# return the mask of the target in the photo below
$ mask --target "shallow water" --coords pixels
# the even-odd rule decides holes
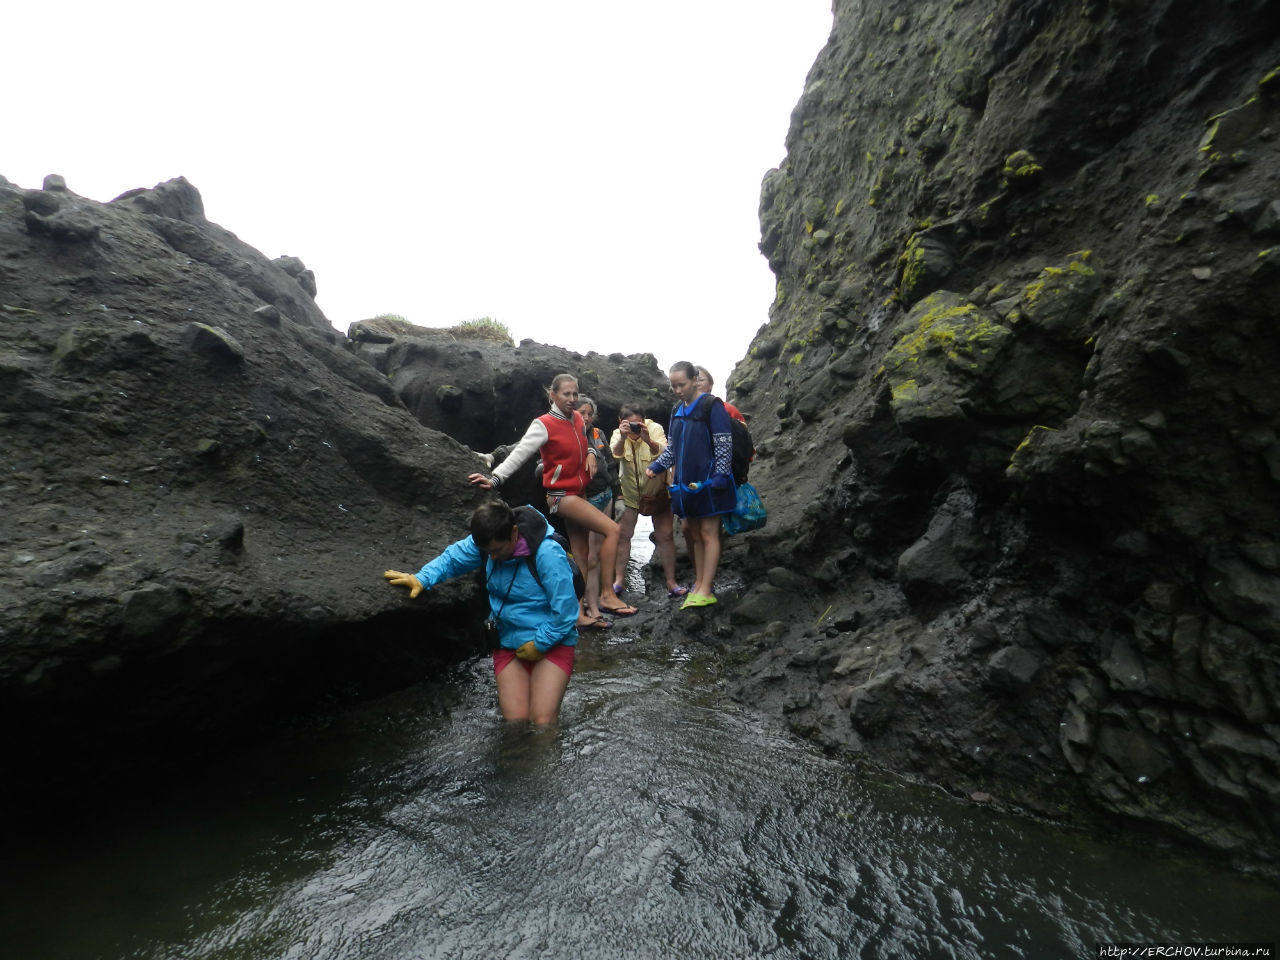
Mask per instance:
[[[27,958],[241,958],[331,960],[422,958],[1085,957],[1097,941],[1274,940],[1276,890],[1237,876],[1146,850],[1111,847],[1034,822],[1011,819],[928,792],[872,782],[721,700],[715,673],[682,652],[619,636],[584,642],[558,730],[537,731],[500,722],[488,662],[464,664],[448,681],[313,720],[119,816],[78,825],[11,854],[0,906],[0,955]]]
[[[495,958],[963,958],[1086,958],[1101,941],[1274,941],[1280,891],[1253,880],[1147,849],[1113,846],[919,790],[865,778],[723,699],[715,667],[681,649],[638,638],[626,620],[583,640],[558,729],[538,731],[500,721],[488,661],[465,663],[441,682],[301,722],[191,780],[151,792],[124,811],[107,812],[86,795],[82,817],[18,842],[24,824],[10,824],[0,891],[0,957],[27,960],[491,960]],[[648,520],[640,518],[629,585],[644,587],[637,564],[649,556]]]

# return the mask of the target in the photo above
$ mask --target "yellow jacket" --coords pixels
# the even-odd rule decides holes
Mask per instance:
[[[630,432],[624,440],[620,429],[615,429],[610,440],[610,452],[617,451],[620,438],[623,445],[623,456],[619,457],[614,454],[620,465],[620,481],[623,499],[626,506],[634,509],[638,507],[641,494],[651,495],[660,492],[668,481],[665,474],[649,479],[644,473],[650,462],[658,457],[666,446],[665,432],[660,425],[646,418],[644,422],[651,440],[657,444],[657,451],[651,451],[649,445]]]

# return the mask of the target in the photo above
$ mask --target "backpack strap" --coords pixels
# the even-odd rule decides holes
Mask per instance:
[[[710,411],[715,404],[719,403],[723,405],[723,401],[718,397],[711,394],[701,394],[686,416],[687,419],[691,419],[709,423],[710,417]]]
[[[708,432],[714,438],[711,428],[710,419],[711,411],[718,403],[723,410],[724,402],[721,398],[711,394],[702,394],[686,415],[686,419],[693,420],[707,425]],[[725,415],[730,422],[730,435],[732,444],[734,418],[730,417],[726,410]],[[729,475],[733,476],[732,463],[732,447],[731,445],[729,459]],[[713,443],[713,458],[711,468],[714,474],[716,462]]]

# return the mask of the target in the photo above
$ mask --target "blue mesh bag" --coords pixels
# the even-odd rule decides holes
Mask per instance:
[[[722,515],[722,528],[728,536],[764,527],[767,521],[767,511],[756,488],[751,483],[742,483],[737,485],[737,501],[734,513]]]

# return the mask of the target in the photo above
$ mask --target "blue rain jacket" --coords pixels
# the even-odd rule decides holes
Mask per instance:
[[[574,589],[571,570],[565,550],[550,536],[552,528],[546,523],[546,533],[537,548],[534,558],[541,584],[534,577],[526,557],[515,557],[497,564],[480,550],[471,535],[450,545],[437,557],[422,567],[415,576],[426,589],[451,578],[475,571],[485,564],[491,616],[497,623],[501,647],[514,650],[531,640],[543,653],[557,644],[576,645],[579,602]]]

